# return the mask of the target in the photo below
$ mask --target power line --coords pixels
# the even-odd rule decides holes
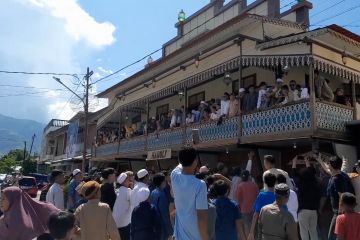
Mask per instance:
[[[36,87],[28,86],[14,85],[0,84],[0,87],[5,87],[18,88],[33,89],[45,90],[58,91],[65,91],[65,89],[54,89],[46,88]]]
[[[332,16],[326,18],[315,23],[314,25],[316,25],[323,22],[333,18],[337,17],[346,13],[354,10],[360,7],[360,5],[356,5],[358,6],[354,6],[344,11]]]
[[[310,17],[314,17],[332,8],[340,4],[341,3],[346,1],[347,0],[342,0],[338,2],[319,12],[314,14],[315,15],[311,15]]]
[[[46,72],[35,72],[19,71],[14,71],[0,70],[0,73],[11,74],[16,74],[33,75],[47,75],[64,76],[68,76],[77,77],[77,75],[85,75],[83,74],[78,74],[62,73]]]

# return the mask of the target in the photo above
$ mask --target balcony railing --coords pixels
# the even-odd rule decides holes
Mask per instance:
[[[197,129],[200,145],[215,145],[228,144],[229,140],[236,142],[240,137],[240,142],[245,143],[253,143],[268,140],[284,140],[288,138],[307,137],[314,135],[314,131],[320,130],[332,131],[333,135],[346,133],[346,122],[353,120],[354,116],[353,108],[333,103],[317,101],[314,106],[315,116],[312,116],[311,110],[312,108],[310,101],[304,101],[246,114],[242,116],[241,123],[241,132],[239,128],[240,124],[239,117],[224,119],[220,125],[217,121],[212,122],[195,124],[190,126],[170,129],[152,133],[146,136],[140,136],[129,139],[120,140],[120,143],[114,143],[100,146],[96,148],[96,157],[118,154],[143,154],[149,151],[168,148],[177,149],[193,142],[193,130]]]

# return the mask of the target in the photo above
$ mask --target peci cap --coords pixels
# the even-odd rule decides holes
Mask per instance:
[[[141,179],[148,175],[149,174],[147,170],[146,169],[142,169],[137,172],[137,176],[140,180]]]
[[[284,80],[280,78],[277,78],[276,81],[278,83],[284,83]]]
[[[79,169],[75,169],[74,171],[73,169],[72,175],[75,176],[80,173],[81,173],[81,170]]]
[[[144,188],[140,188],[137,193],[137,198],[140,203],[145,201],[148,200],[148,199],[150,195],[150,190],[146,187],[142,187]]]
[[[125,181],[128,176],[126,173],[122,173],[118,176],[117,181],[120,185],[121,184]]]
[[[279,184],[278,183],[275,187],[275,194],[283,197],[288,197],[290,194],[290,189],[288,185],[283,183]]]
[[[239,91],[239,93],[242,93],[246,91],[245,88],[240,88]]]

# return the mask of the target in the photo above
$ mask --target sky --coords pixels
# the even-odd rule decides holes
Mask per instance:
[[[160,48],[166,42],[176,36],[175,25],[178,13],[182,8],[188,17],[211,1],[209,0],[140,0],[136,1],[116,0],[0,0],[0,70],[35,72],[50,72],[79,74],[79,79],[71,76],[59,76],[62,82],[82,96],[84,89],[81,84],[82,76],[88,66],[93,71],[92,82],[129,64]],[[5,74],[0,74],[0,114],[18,118],[35,120],[44,123],[49,122],[52,118],[65,119],[71,118],[75,112],[81,110],[81,102],[49,75],[43,76],[39,75]],[[360,9],[360,4],[358,0],[312,0],[314,8],[311,12],[311,23],[316,25],[310,28],[315,28],[334,23],[344,27],[360,35],[360,17],[357,13]],[[91,96],[108,88],[144,68],[145,60],[100,83],[92,86]],[[90,110],[96,110],[107,105],[107,100],[92,97],[90,101]],[[282,11],[286,10],[297,1],[291,0],[281,0]],[[161,57],[159,53],[153,55],[153,60]]]

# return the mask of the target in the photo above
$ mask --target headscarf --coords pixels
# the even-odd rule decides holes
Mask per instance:
[[[0,219],[0,239],[13,240],[30,240],[48,231],[47,226],[47,222],[50,215],[59,212],[57,208],[50,204],[41,202],[33,199],[26,193],[18,187],[9,187],[4,189],[2,194],[4,194],[10,203],[10,207],[8,211],[4,212],[2,217]]]
[[[90,181],[86,183],[82,186],[82,191],[84,195],[84,197],[88,200],[94,199],[97,195],[97,194],[100,189],[100,184],[98,182],[94,181]]]

